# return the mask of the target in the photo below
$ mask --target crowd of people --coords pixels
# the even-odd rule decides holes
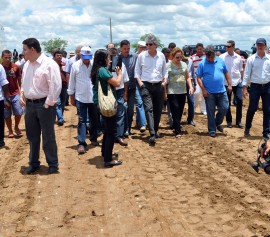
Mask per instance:
[[[134,112],[136,106],[136,124],[142,133],[148,128],[149,134],[149,144],[154,145],[159,137],[158,131],[162,112],[165,104],[167,105],[168,121],[177,139],[182,136],[181,122],[185,104],[187,99],[188,109],[187,125],[196,126],[194,119],[195,111],[199,107],[202,114],[207,115],[209,136],[215,137],[217,132],[223,132],[223,121],[225,117],[228,129],[235,126],[240,129],[244,129],[243,136],[249,136],[253,118],[261,97],[263,112],[263,127],[262,134],[265,139],[270,139],[270,56],[266,53],[267,41],[263,38],[257,39],[256,44],[257,52],[251,56],[247,60],[239,55],[239,49],[235,47],[235,42],[229,39],[226,43],[226,52],[218,55],[212,45],[205,46],[201,43],[196,44],[196,53],[186,58],[182,49],[172,42],[160,51],[157,50],[159,43],[155,35],[149,34],[144,41],[139,41],[136,53],[131,52],[129,40],[121,40],[118,50],[112,42],[107,45],[107,49],[99,49],[93,54],[90,46],[82,45],[76,47],[74,56],[67,59],[67,53],[57,48],[53,50],[51,58],[42,53],[39,41],[34,38],[29,38],[23,41],[23,50],[22,55],[5,49],[2,53],[2,63],[0,67],[0,147],[5,146],[4,137],[4,122],[8,129],[8,138],[23,135],[19,127],[22,115],[25,114],[25,122],[26,134],[30,146],[28,174],[34,173],[40,169],[40,147],[41,135],[49,173],[58,173],[58,158],[54,127],[63,125],[65,121],[64,116],[65,107],[67,103],[76,106],[78,118],[77,135],[78,147],[77,154],[85,154],[87,145],[86,136],[90,132],[90,141],[92,146],[99,146],[98,136],[103,133],[101,151],[105,167],[121,165],[122,161],[117,159],[118,154],[113,153],[114,142],[118,142],[122,146],[128,146],[127,138],[132,132]],[[105,94],[111,89],[117,102],[117,113],[113,116],[104,116],[99,113],[99,84]],[[249,103],[245,125],[242,124],[242,113],[243,99],[249,95]],[[230,107],[232,103],[236,106],[236,116],[234,125]],[[14,114],[14,128],[11,122]]]

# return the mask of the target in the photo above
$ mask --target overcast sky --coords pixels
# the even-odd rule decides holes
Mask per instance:
[[[95,50],[102,47],[110,41],[109,26],[109,17],[112,21],[113,41],[118,42],[126,38],[132,43],[137,42],[142,35],[150,32],[159,37],[166,47],[170,42],[174,42],[181,47],[187,44],[195,44],[201,41],[204,45],[213,44],[221,44],[231,39],[236,41],[236,47],[249,50],[257,38],[264,37],[270,42],[270,16],[269,12],[270,0],[229,0],[223,1],[201,0],[133,0],[67,0],[61,1],[53,0],[12,0],[0,0],[0,28],[0,49],[4,47],[13,51],[15,47],[20,53],[22,49],[21,41],[30,37],[36,37],[40,42],[59,37],[68,41],[67,52],[74,51],[75,46],[79,44],[90,45]]]

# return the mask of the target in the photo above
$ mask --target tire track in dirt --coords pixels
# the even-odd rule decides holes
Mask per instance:
[[[17,151],[10,150],[7,156],[2,148],[0,154],[10,159],[0,159],[0,185],[4,191],[0,194],[1,236],[132,236],[186,236],[207,236],[211,237],[220,236],[228,237],[249,236],[263,236],[269,234],[269,200],[270,195],[267,184],[270,177],[262,172],[256,174],[246,162],[255,161],[256,150],[260,136],[252,136],[251,139],[243,138],[243,130],[234,128],[230,129],[225,128],[225,135],[219,135],[213,139],[206,135],[206,117],[201,115],[195,117],[196,127],[182,125],[188,133],[179,139],[174,138],[171,131],[167,127],[167,116],[163,114],[160,132],[162,136],[153,148],[147,143],[148,133],[142,134],[134,128],[134,133],[129,139],[129,145],[126,149],[116,143],[115,150],[120,150],[120,157],[124,162],[122,166],[109,169],[103,169],[103,161],[100,155],[100,147],[90,147],[86,154],[78,156],[76,149],[77,142],[76,137],[77,131],[74,125],[78,122],[74,107],[69,107],[65,115],[67,121],[63,127],[56,126],[56,130],[60,165],[60,174],[54,175],[46,175],[45,167],[39,175],[25,176],[19,173],[28,162],[28,145],[25,137],[20,139],[21,143],[7,141],[9,147],[15,147]],[[262,121],[262,113],[258,110],[250,133],[256,135],[261,133]],[[44,156],[41,151],[41,162],[45,163]],[[11,161],[9,156],[16,158]]]
[[[6,158],[1,160],[0,182],[2,189],[0,196],[0,215],[2,218],[0,225],[1,233],[5,236],[14,236],[16,232],[16,236],[22,231],[25,219],[29,212],[29,209],[34,198],[31,194],[34,189],[35,189],[36,179],[35,177],[21,177],[21,175],[17,175],[18,172],[25,173],[25,166],[28,162],[28,156],[27,158],[28,150],[28,142],[24,133],[24,136],[18,139],[10,139],[6,138],[6,147],[3,149],[1,149],[1,157]]]
[[[96,153],[96,148],[90,147],[87,153],[81,156],[77,155],[77,118],[74,107],[68,107],[70,111],[65,112],[66,122],[63,127],[56,126],[56,130],[58,147],[60,173],[55,175],[46,175],[42,176],[37,175],[39,184],[35,192],[36,202],[32,205],[33,214],[27,218],[25,227],[32,236],[45,236],[49,234],[51,236],[91,236],[99,232],[99,227],[104,220],[103,217],[104,204],[102,182],[99,187],[96,183],[99,177],[99,170],[92,166],[89,167],[88,156]]]

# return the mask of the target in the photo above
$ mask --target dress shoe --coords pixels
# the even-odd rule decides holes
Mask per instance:
[[[58,167],[52,166],[50,166],[48,170],[49,175],[50,174],[53,174],[58,173]]]
[[[250,134],[250,129],[245,129],[244,134],[245,138],[246,137],[252,136]]]
[[[4,147],[5,146],[5,142],[4,141],[0,141],[0,147]]]
[[[94,146],[99,146],[100,145],[99,142],[95,141],[91,141],[91,145]]]
[[[268,140],[269,138],[270,140],[270,134],[269,133],[265,133],[264,135],[263,133],[263,137]]]
[[[59,126],[63,126],[64,122],[65,121],[61,120],[57,122],[58,127]]]
[[[241,123],[237,123],[236,126],[237,128],[241,128],[242,129],[244,127],[242,123],[240,122]]]
[[[36,172],[40,169],[40,166],[37,167],[29,166],[26,171],[27,174],[32,174]]]
[[[223,133],[223,128],[220,124],[219,126],[218,124],[217,129],[219,132]]]
[[[230,122],[228,122],[227,125],[228,128],[232,128],[232,123]]]
[[[79,145],[78,148],[77,152],[78,150],[78,154],[84,154],[85,152],[85,147],[83,145]]]
[[[190,125],[195,126],[195,122],[193,120],[191,121],[186,122]]]
[[[118,138],[117,142],[122,146],[128,146],[128,143],[121,138]]]
[[[143,125],[140,129],[141,134],[142,133],[146,131],[146,127],[144,126]]]
[[[122,165],[123,161],[122,163],[122,160],[113,160],[110,162],[106,162],[104,163],[104,167],[109,168],[115,166]]]
[[[149,139],[149,143],[151,144],[155,144],[156,143],[156,139],[155,135],[151,136]]]

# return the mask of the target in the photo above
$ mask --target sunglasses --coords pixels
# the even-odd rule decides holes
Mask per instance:
[[[152,46],[154,44],[150,43],[146,43],[146,46]]]
[[[181,56],[176,56],[178,57],[174,57],[177,59],[181,59]]]
[[[226,48],[231,48],[233,46],[227,46],[226,44]]]

